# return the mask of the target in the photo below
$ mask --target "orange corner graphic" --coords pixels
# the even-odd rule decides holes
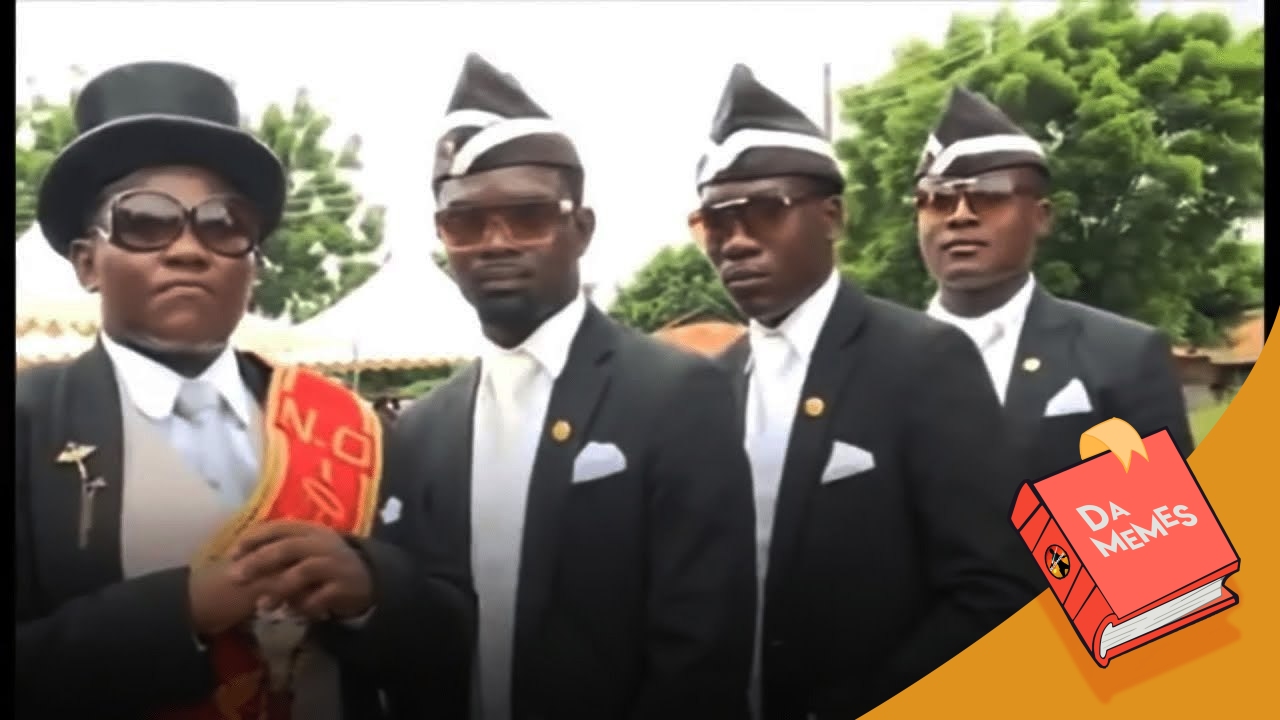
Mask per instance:
[[[1068,617],[1055,590],[1047,591],[957,657],[865,716],[869,720],[980,715],[985,717],[1090,718],[1180,717],[1225,713],[1254,718],[1275,704],[1275,653],[1280,644],[1280,574],[1252,559],[1229,577],[1230,588],[1249,600],[1184,626],[1102,668]],[[1230,545],[1239,556],[1267,558],[1275,546],[1275,516],[1280,504],[1275,435],[1280,382],[1280,333],[1272,333],[1249,377],[1215,427],[1187,460],[1188,471],[1213,504],[1207,521],[1230,528]],[[1110,466],[1114,486],[1132,485],[1156,461],[1155,440],[1146,439],[1147,461],[1133,459],[1127,474],[1118,460],[1084,449],[1088,456]],[[1128,506],[1122,498],[1115,503],[1130,514],[1113,518],[1108,498],[1089,503],[1106,510],[1108,526],[1096,534],[1109,546],[1113,529],[1127,529],[1159,506]],[[1066,579],[1050,579],[1051,586],[1082,581],[1079,563],[1055,561],[1052,555],[1038,555],[1037,561]],[[1197,529],[1180,524],[1151,540],[1137,549],[1118,550],[1121,556],[1136,557],[1174,539],[1175,531]],[[1061,515],[1085,523],[1074,505]],[[1108,658],[1115,660],[1117,650],[1108,650]]]

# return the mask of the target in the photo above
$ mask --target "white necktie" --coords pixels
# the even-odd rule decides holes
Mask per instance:
[[[501,498],[526,497],[514,484],[526,482],[530,469],[522,451],[530,423],[540,424],[541,418],[530,417],[526,410],[527,398],[540,367],[535,359],[523,350],[487,357],[489,386],[485,394],[489,407],[486,416],[495,421],[495,427],[479,429],[485,436],[477,448],[488,455],[484,466],[491,469],[489,477],[473,479],[473,492],[478,480],[492,501],[472,502],[472,534],[473,572],[479,607],[477,667],[479,672],[473,716],[487,720],[508,720],[510,716],[510,693],[518,567],[512,567],[513,560],[518,563],[518,552],[513,556],[509,529],[523,527],[524,503],[500,502]],[[504,529],[486,532],[487,527]]]
[[[752,374],[756,376],[754,384],[760,401],[755,407],[752,428],[753,444],[764,442],[785,442],[786,438],[771,437],[782,429],[789,426],[794,409],[784,395],[786,385],[783,381],[798,358],[786,337],[776,331],[762,331],[752,337],[753,362]]]
[[[217,388],[207,381],[186,380],[181,384],[175,403],[175,413],[189,423],[194,431],[194,441],[184,454],[193,467],[222,497],[229,506],[236,507],[243,503],[254,481],[254,471],[236,452],[230,434],[232,420],[222,413],[221,396]]]
[[[987,352],[1004,337],[1004,325],[999,322],[993,322],[986,330],[983,341],[979,343],[980,351],[985,354]]]
[[[764,329],[752,334],[752,412],[746,445],[753,472],[756,496],[758,597],[755,651],[750,689],[750,701],[753,717],[761,718],[761,639],[764,596],[763,592],[774,513],[795,409],[794,401],[789,396],[792,385],[786,378],[800,357],[781,332]]]

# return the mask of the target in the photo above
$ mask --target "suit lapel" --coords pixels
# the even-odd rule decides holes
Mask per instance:
[[[855,370],[860,348],[854,341],[865,317],[867,299],[856,289],[843,281],[812,355],[792,428],[775,512],[766,582],[766,602],[784,582],[795,550],[813,489],[819,484],[821,468],[828,458],[831,434],[831,420],[845,385]],[[821,401],[822,408],[805,409],[809,399]]]
[[[737,340],[717,358],[717,363],[729,373],[739,411],[745,412],[749,382],[748,366],[751,356],[750,344],[746,333]]]
[[[1033,435],[1043,418],[1045,407],[1049,400],[1069,382],[1073,375],[1071,348],[1078,328],[1073,318],[1056,298],[1038,287],[1029,305],[1010,377],[1005,406],[1005,414],[1019,430],[1019,434]]]
[[[589,303],[586,315],[571,346],[565,367],[554,385],[532,471],[527,501],[518,585],[516,636],[516,657],[522,657],[549,601],[557,559],[561,516],[571,483],[574,458],[588,436],[597,406],[606,391],[610,376],[609,361],[616,341],[616,328]],[[569,424],[570,436],[562,439],[553,438],[552,428],[561,422]]]
[[[442,454],[438,465],[433,466],[452,481],[436,483],[437,487],[444,489],[456,489],[458,496],[442,500],[445,513],[453,513],[465,530],[462,547],[471,548],[471,499],[473,436],[475,405],[480,376],[480,362],[472,362],[458,372],[457,380],[448,382],[439,389],[440,409],[436,416],[441,420],[430,429],[439,436],[436,441]],[[467,552],[468,575],[471,576],[471,554]]]
[[[46,549],[50,566],[58,569],[49,580],[59,586],[50,590],[55,598],[82,595],[119,580],[123,576],[120,553],[120,521],[123,475],[123,437],[119,390],[111,362],[100,342],[68,365],[62,381],[56,385],[47,457],[31,457],[33,469],[45,461],[49,468],[35,476],[32,488],[36,517],[42,519],[36,528],[40,547]],[[82,461],[89,479],[100,479],[91,503],[90,527],[85,548],[80,547],[79,536],[83,498],[83,484],[77,464],[57,461],[58,456],[69,444],[94,448]]]
[[[273,372],[272,366],[255,354],[237,351],[235,355],[240,374],[246,386],[260,405],[264,405],[272,376]]]

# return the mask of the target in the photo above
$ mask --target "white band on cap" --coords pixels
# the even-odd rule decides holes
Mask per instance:
[[[481,126],[481,131],[467,140],[454,157],[449,172],[450,176],[458,176],[466,174],[477,159],[488,150],[521,137],[539,134],[559,134],[567,137],[560,126],[549,118],[502,118],[494,115],[498,120],[482,125],[478,122],[479,116],[473,118],[458,118],[465,121],[452,127]],[[459,111],[446,116],[450,117],[467,112],[482,112],[480,111]]]
[[[436,137],[440,137],[453,130],[465,127],[487,127],[503,120],[502,116],[487,111],[471,109],[464,109],[448,113],[441,121]]]
[[[698,176],[698,184],[706,183],[723,170],[731,166],[734,161],[746,151],[757,148],[774,147],[781,147],[810,152],[825,157],[838,164],[830,143],[821,138],[799,133],[753,129],[743,129],[732,134],[719,145],[714,145],[706,152],[706,162]]]
[[[956,160],[962,157],[999,152],[1025,152],[1044,157],[1044,151],[1040,144],[1029,136],[1013,134],[999,134],[976,137],[960,140],[935,152],[935,158],[927,173],[931,175],[943,175]],[[933,143],[938,140],[931,135],[927,152],[934,152],[931,148]]]

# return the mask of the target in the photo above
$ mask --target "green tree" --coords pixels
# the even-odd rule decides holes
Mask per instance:
[[[385,207],[365,205],[343,173],[360,169],[360,136],[351,136],[336,153],[323,146],[323,139],[331,124],[330,118],[314,108],[305,89],[299,91],[289,113],[276,103],[268,107],[254,133],[274,150],[289,172],[290,192],[282,224],[264,250],[265,261],[255,295],[255,309],[269,316],[290,315],[295,322],[310,318],[368,279],[379,267],[368,259],[381,246],[385,223]]]
[[[74,93],[67,103],[52,103],[41,97],[36,97],[29,106],[16,105],[15,182],[15,224],[16,238],[20,238],[35,221],[37,192],[47,170],[58,153],[76,135],[75,122],[71,111],[74,101]]]
[[[254,311],[273,317],[287,315],[297,322],[314,315],[362,283],[378,268],[370,259],[381,246],[385,222],[385,207],[366,205],[343,174],[360,169],[360,137],[352,136],[335,152],[325,147],[322,140],[332,121],[313,107],[305,90],[299,91],[289,112],[274,104],[267,109],[254,133],[277,153],[289,172],[290,189],[284,221],[265,247],[265,255],[254,297]],[[52,159],[75,137],[74,90],[65,104],[36,96],[29,106],[16,105],[15,181],[15,233],[20,238],[34,220],[37,189]]]
[[[1263,100],[1263,30],[1238,33],[1220,13],[1164,14],[1142,20],[1134,0],[1066,1],[1051,15],[1024,28],[1009,5],[989,19],[955,15],[941,47],[915,40],[898,48],[893,69],[875,82],[843,91],[844,116],[855,132],[837,144],[848,167],[848,225],[839,249],[843,269],[872,292],[920,308],[933,290],[917,251],[911,196],[911,178],[926,138],[953,84],[962,84],[991,98],[1047,148],[1054,180],[1055,230],[1041,245],[1035,272],[1050,291],[1157,325],[1174,337],[1200,344],[1211,341],[1245,309],[1260,303],[1261,264],[1228,231],[1239,220],[1257,215],[1263,208],[1262,112]]]
[[[453,271],[449,263],[447,253],[442,249],[437,249],[432,251],[431,256],[432,260],[439,269],[449,277],[453,278]]]
[[[736,322],[742,318],[706,258],[695,244],[688,244],[664,247],[637,273],[631,282],[621,288],[608,313],[616,320],[644,332],[652,332],[676,322],[697,317],[710,317]]]

